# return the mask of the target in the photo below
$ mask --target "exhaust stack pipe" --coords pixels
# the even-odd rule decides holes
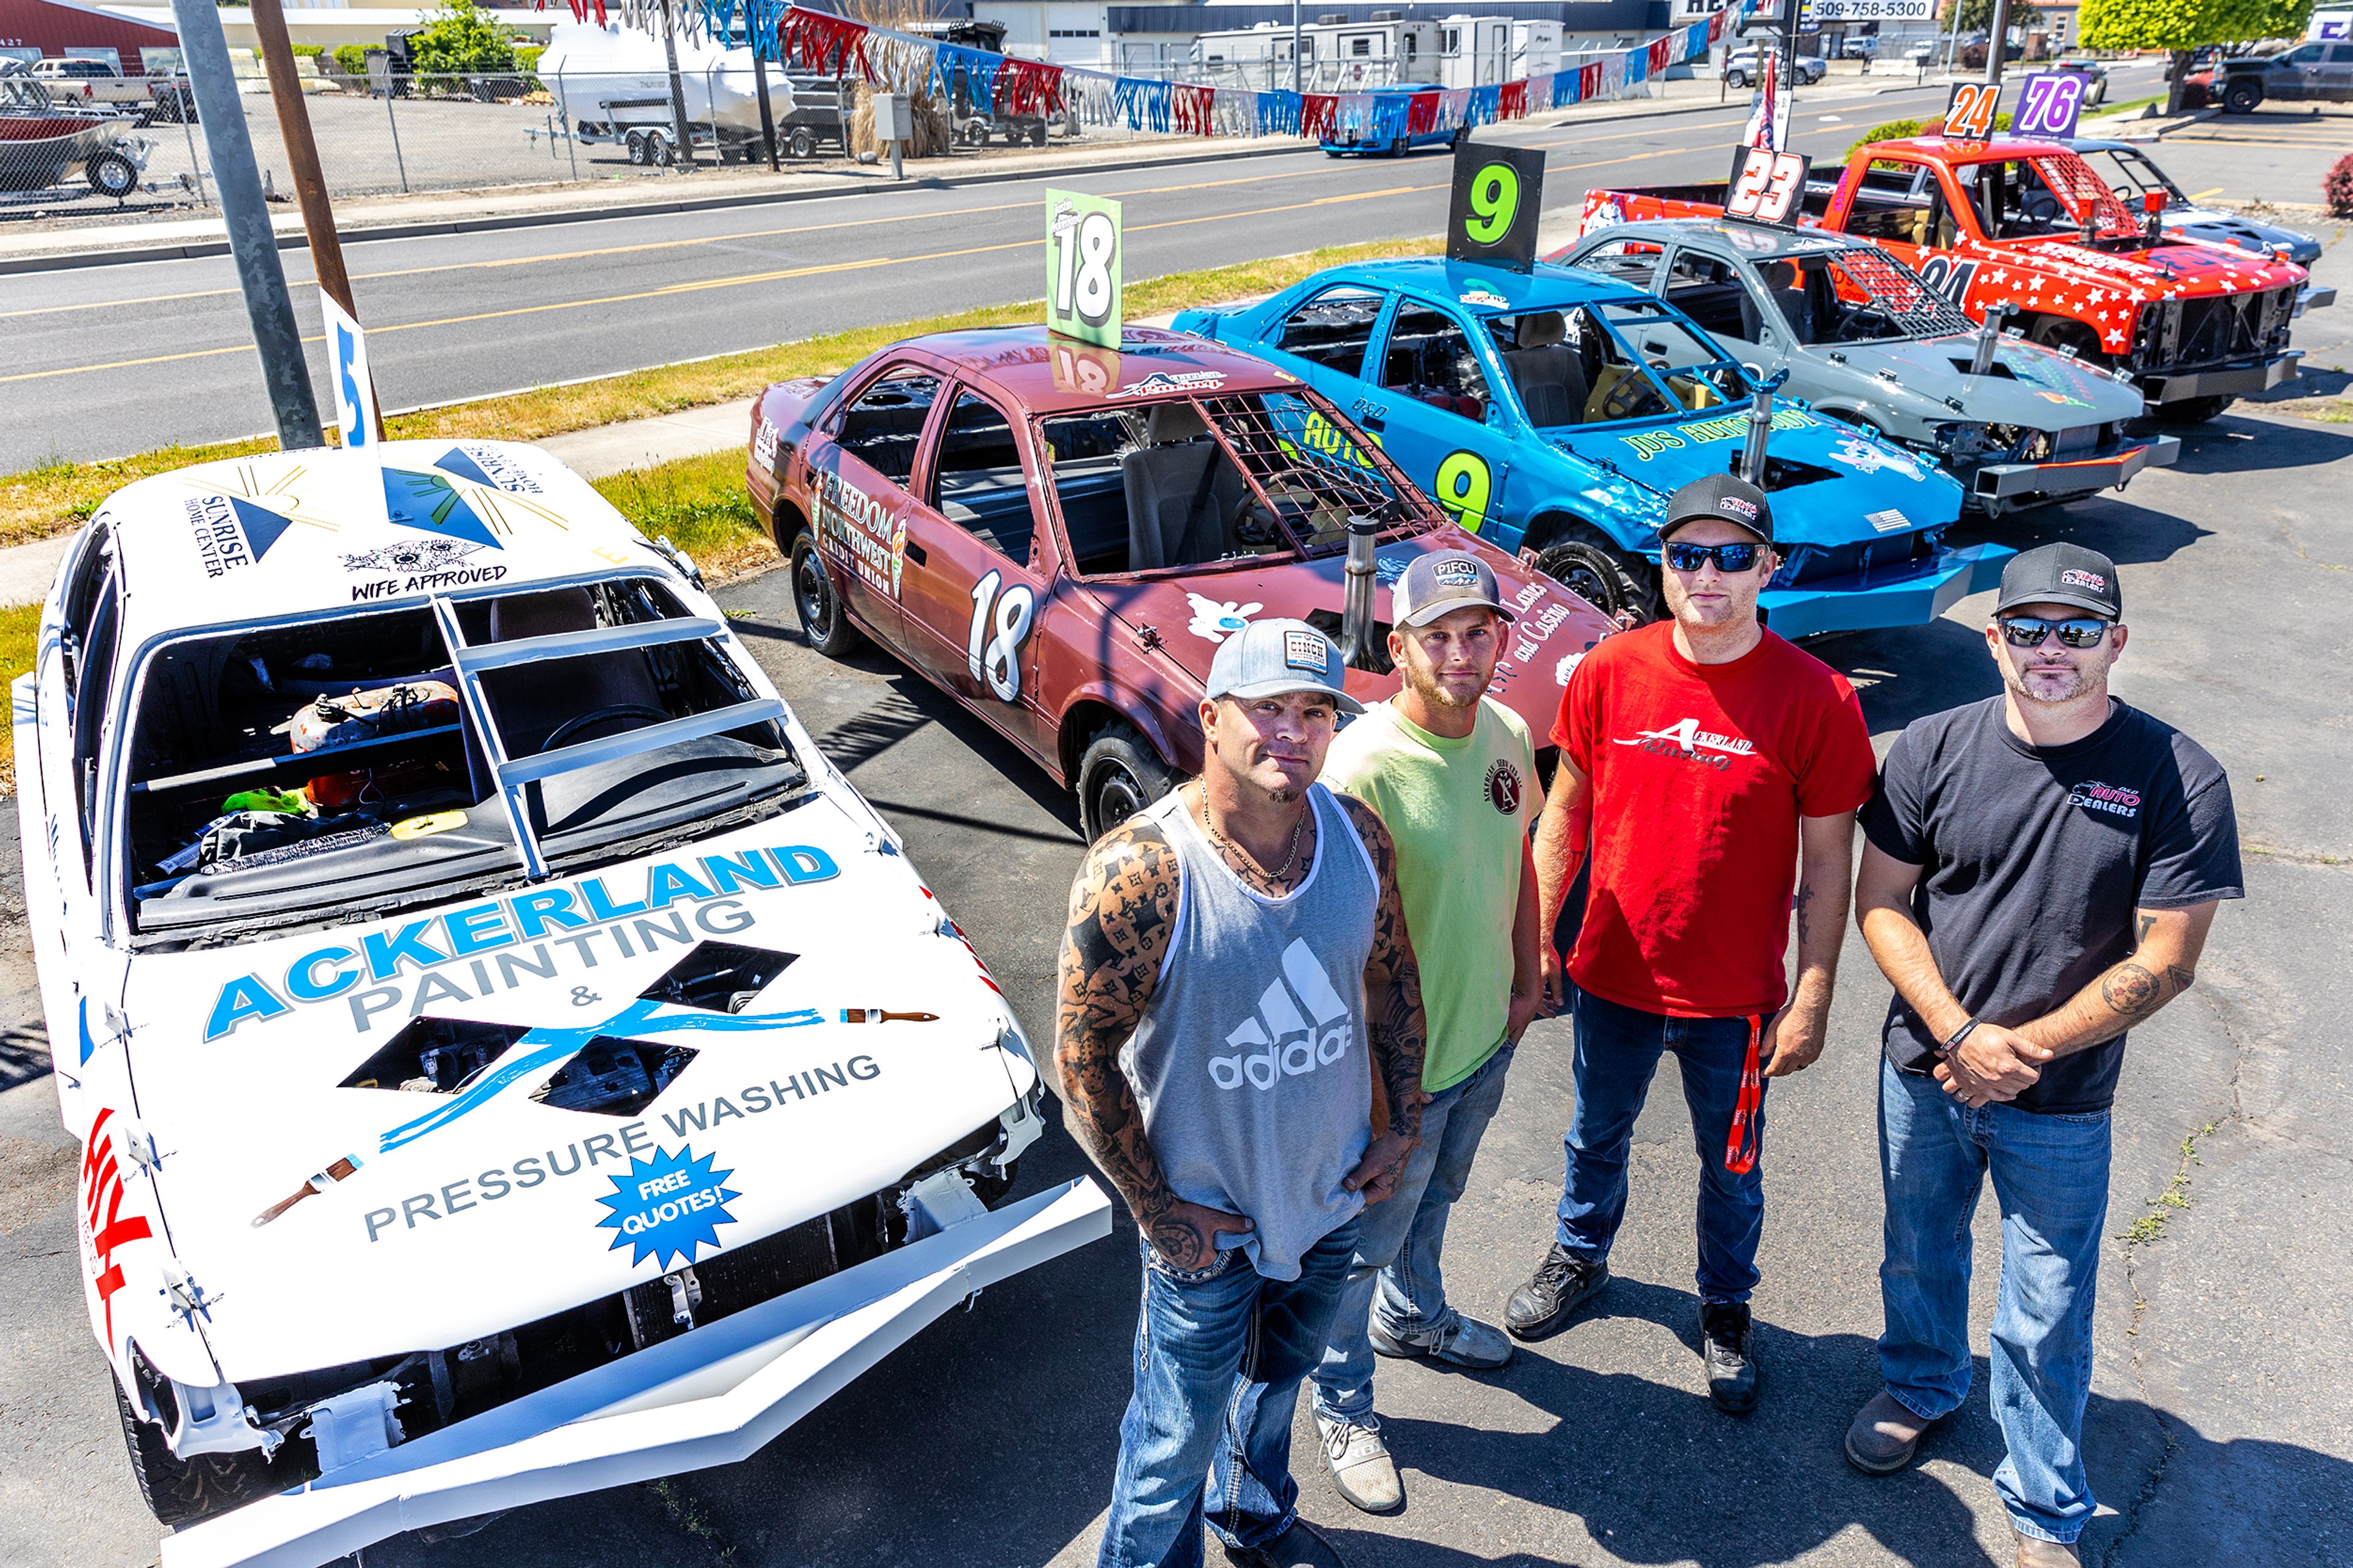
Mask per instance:
[[[1978,335],[1970,367],[1970,374],[1978,376],[1987,375],[1990,371],[2002,332],[2002,324],[2011,308],[2008,303],[1998,303],[1989,307],[1984,323]]]
[[[1758,384],[1747,416],[1746,442],[1741,458],[1739,477],[1763,489],[1767,458],[1767,441],[1771,426],[1775,394],[1787,378],[1787,370],[1777,372]]]
[[[1347,547],[1342,626],[1339,645],[1344,661],[1348,667],[1364,669],[1377,668],[1377,650],[1374,647],[1376,573],[1375,542],[1380,526],[1373,518],[1352,514],[1346,521]]]

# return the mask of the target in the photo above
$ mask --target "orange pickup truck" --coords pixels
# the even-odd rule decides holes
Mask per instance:
[[[2306,271],[2288,261],[2149,235],[2102,179],[2076,153],[2055,142],[2006,139],[1975,142],[1926,136],[1860,146],[1838,180],[1808,183],[1801,223],[1867,238],[1909,263],[1977,321],[2001,309],[2005,326],[2133,381],[2155,411],[2174,421],[2212,418],[2236,396],[2257,393],[2294,377],[2301,352],[2288,348],[2290,324]],[[1582,232],[1638,219],[1722,216],[1724,184],[1589,191]]]

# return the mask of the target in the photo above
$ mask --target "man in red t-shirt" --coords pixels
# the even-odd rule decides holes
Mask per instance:
[[[1747,1307],[1763,1215],[1760,1170],[1765,1079],[1802,1070],[1820,1054],[1848,906],[1854,813],[1871,795],[1876,765],[1858,700],[1844,678],[1758,624],[1757,598],[1778,567],[1767,496],[1728,474],[1695,481],[1673,494],[1661,532],[1666,619],[1601,642],[1572,674],[1553,734],[1560,759],[1535,847],[1543,926],[1550,931],[1588,847],[1574,830],[1590,812],[1590,888],[1565,981],[1574,1016],[1576,1104],[1567,1139],[1567,1173],[1555,1244],[1506,1310],[1506,1328],[1522,1340],[1550,1335],[1608,1279],[1607,1257],[1625,1208],[1630,1136],[1662,1051],[1675,1052],[1703,1163],[1697,1220],[1703,1351],[1712,1399],[1731,1414],[1754,1407],[1757,1379]],[[1794,879],[1799,970],[1793,1001],[1785,973]],[[1563,988],[1559,960],[1546,946],[1547,992]]]

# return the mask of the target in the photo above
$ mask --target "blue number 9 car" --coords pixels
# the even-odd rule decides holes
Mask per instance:
[[[1530,272],[1431,258],[1331,268],[1251,307],[1180,314],[1176,328],[1253,351],[1302,376],[1344,409],[1460,524],[1503,547],[1530,554],[1542,570],[1604,610],[1646,619],[1660,614],[1657,528],[1669,496],[1686,481],[1732,468],[1744,453],[1756,384],[1706,333],[1666,302],[1592,272],[1539,264]],[[1763,485],[1773,495],[1783,563],[1759,602],[1769,626],[1786,637],[1926,624],[1967,594],[1993,586],[2010,551],[2000,545],[1948,546],[1943,538],[1962,507],[1960,485],[1899,447],[1783,397],[1773,411]]]

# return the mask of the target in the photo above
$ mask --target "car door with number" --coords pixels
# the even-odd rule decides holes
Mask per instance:
[[[886,366],[849,395],[822,425],[828,440],[815,445],[807,482],[818,551],[835,594],[876,639],[913,658],[899,604],[907,517],[913,504],[910,489],[925,427],[931,423],[944,378],[931,368],[904,363]]]
[[[1462,319],[1426,301],[1401,297],[1378,342],[1378,377],[1372,395],[1383,407],[1385,449],[1449,516],[1473,532],[1482,531],[1496,513],[1506,477],[1507,437],[1499,422],[1504,416],[1486,367]]]
[[[1384,437],[1384,399],[1375,395],[1368,359],[1371,342],[1390,298],[1386,291],[1344,282],[1317,291],[1286,316],[1271,348],[1292,358],[1293,367],[1315,390],[1350,414],[1377,441]]]
[[[1037,565],[1041,517],[1021,429],[994,397],[967,383],[954,387],[918,470],[919,500],[908,511],[902,595],[911,656],[921,668],[1050,766],[1053,732],[1037,700],[1037,621],[1051,609],[1049,580]]]

